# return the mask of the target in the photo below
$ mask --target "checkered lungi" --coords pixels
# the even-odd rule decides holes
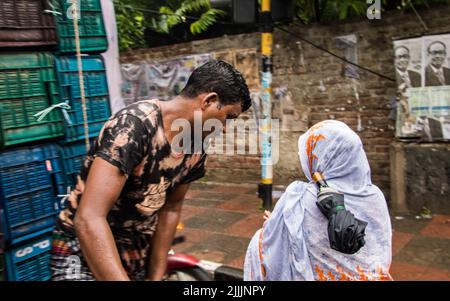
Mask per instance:
[[[80,243],[74,232],[63,225],[58,224],[53,232],[53,240],[51,254],[51,261],[52,281],[95,281],[96,279],[90,270],[81,250]],[[147,257],[149,246],[150,238],[146,235],[135,233],[127,233],[112,230],[122,263],[130,279],[138,281],[144,280],[147,273]]]

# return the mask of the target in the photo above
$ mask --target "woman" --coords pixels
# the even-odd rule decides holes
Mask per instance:
[[[300,162],[304,173],[310,183],[296,181],[290,184],[270,215],[266,214],[266,220],[262,228],[256,232],[249,245],[244,263],[244,280],[262,281],[267,280],[392,280],[389,271],[391,260],[391,224],[385,199],[379,188],[371,183],[370,168],[360,138],[343,122],[328,120],[316,124],[300,137],[298,142]],[[345,208],[355,215],[357,219],[367,222],[364,246],[353,254],[344,254],[331,248],[327,232],[328,220],[316,206],[318,189],[312,178],[315,173],[320,173],[330,187],[344,194]]]

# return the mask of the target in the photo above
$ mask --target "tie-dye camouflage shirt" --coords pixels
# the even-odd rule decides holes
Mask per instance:
[[[85,181],[94,158],[99,157],[120,169],[127,176],[127,180],[119,198],[108,215],[108,221],[113,231],[122,233],[131,232],[152,235],[156,227],[158,216],[158,210],[164,205],[166,193],[179,184],[187,184],[204,176],[206,154],[197,154],[175,155],[172,151],[170,144],[165,137],[161,112],[157,100],[148,100],[135,103],[119,111],[106,122],[85,160],[78,179],[77,187],[72,191],[68,200],[67,208],[60,213],[58,224],[67,230],[73,230],[73,219],[84,188]]]

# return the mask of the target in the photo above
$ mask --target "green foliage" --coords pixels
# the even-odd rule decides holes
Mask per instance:
[[[296,15],[299,20],[305,23],[309,23],[313,21],[323,22],[327,22],[335,20],[344,20],[354,16],[365,15],[368,7],[369,7],[365,0],[296,0]]]
[[[205,12],[201,15],[200,19],[194,22],[190,25],[190,31],[194,34],[198,34],[203,32],[207,30],[207,28],[215,23],[217,19],[222,18],[225,14],[226,13],[222,11],[217,9],[209,9],[209,10]]]
[[[209,0],[189,0],[185,1],[179,0],[170,0],[166,1],[160,0],[114,0],[119,38],[119,47],[121,51],[145,47],[146,45],[144,34],[145,28],[150,28],[157,32],[168,34],[173,27],[182,23],[188,23],[193,34],[198,34],[205,31],[219,19],[225,15],[225,12],[216,9],[212,9]]]
[[[128,6],[124,5],[130,1],[123,0],[118,1],[123,5],[116,5],[115,8],[117,26],[119,42],[119,49],[123,51],[131,49],[143,47],[145,46],[144,31],[144,14],[140,11],[134,10]]]
[[[348,15],[352,12],[356,14],[356,15],[360,15],[364,14],[367,10],[367,4],[357,0],[344,0],[339,2],[339,6],[337,9],[339,12],[339,19],[342,20],[346,19]]]
[[[295,14],[298,19],[305,24],[313,22],[319,22],[324,23],[337,20],[345,20],[353,17],[366,15],[367,10],[370,5],[366,0],[295,0]],[[411,3],[417,8],[424,7],[428,7],[434,4],[441,4],[450,3],[450,0],[382,0],[382,10],[392,9],[407,10],[411,10]]]
[[[138,48],[146,46],[144,31],[147,27],[159,33],[169,34],[172,28],[182,23],[186,24],[194,35],[205,32],[208,28],[226,15],[224,11],[211,8],[209,0],[114,0],[119,37],[119,46],[121,51]],[[365,0],[295,0],[295,17],[304,24],[315,22],[326,23],[331,21],[348,19],[359,16],[364,16],[370,4]],[[428,7],[437,4],[450,3],[450,0],[386,0],[382,0],[382,10],[388,10],[392,9],[411,10],[411,1],[415,8]]]
[[[295,10],[296,10],[295,14],[298,19],[304,23],[308,23],[315,18],[315,8],[314,1],[310,0],[297,0],[296,3]]]
[[[408,9],[410,6],[410,2],[415,6],[419,7],[423,6],[426,7],[430,7],[431,5],[438,4],[449,4],[450,2],[449,0],[398,0],[394,1],[391,1],[397,3],[397,9]],[[383,0],[383,2],[387,3],[387,0]]]

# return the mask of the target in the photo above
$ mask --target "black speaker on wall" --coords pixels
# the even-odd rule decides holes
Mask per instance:
[[[256,23],[258,18],[257,17],[259,10],[259,5],[257,0],[210,0],[211,7],[225,11],[231,19],[233,23],[238,24],[247,24]],[[294,12],[294,0],[271,0],[271,10],[272,20],[277,21],[284,21],[292,19]]]

